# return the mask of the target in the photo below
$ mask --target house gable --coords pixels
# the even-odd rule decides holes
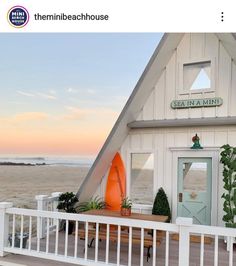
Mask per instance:
[[[236,90],[232,88],[236,85],[235,64],[233,60],[236,60],[236,49],[235,45],[236,41],[233,34],[205,34],[193,33],[181,34],[174,33],[170,34],[165,34],[153,55],[113,128],[97,157],[87,176],[82,183],[77,194],[81,200],[87,199],[93,195],[101,183],[105,184],[103,179],[116,152],[120,150],[125,161],[124,147],[124,143],[131,141],[129,137],[130,130],[127,125],[132,122],[142,120],[146,121],[151,120],[158,121],[183,119],[205,117],[225,117],[229,115],[236,115],[236,108],[233,103],[236,98]],[[212,89],[208,91],[194,93],[195,98],[210,97],[222,97],[224,105],[218,107],[173,110],[170,106],[171,101],[177,99],[189,99],[194,94],[191,94],[181,91],[183,79],[181,80],[183,70],[180,66],[194,62],[200,62],[205,62],[210,60],[214,75],[211,79]],[[144,143],[143,139],[148,140],[153,144],[152,138],[144,138],[139,142]],[[216,74],[222,72],[221,76]],[[191,136],[193,132],[187,133]],[[165,141],[171,144],[170,140]]]
[[[233,58],[228,52],[223,43],[216,34],[210,33],[186,33],[171,57],[162,74],[155,86],[138,117],[138,121],[154,120],[187,119],[192,118],[225,117],[236,116],[236,90],[234,89],[236,86],[236,66]],[[184,73],[183,69],[186,64],[190,65],[199,63],[200,62],[210,62],[210,82],[211,86],[209,89],[191,90],[184,90]],[[214,98],[219,96],[223,101],[223,105],[212,107],[190,108],[175,109],[171,108],[171,101],[176,100],[203,99],[208,98]]]
[[[77,194],[81,201],[90,198],[94,194],[110,166],[110,164],[115,154],[120,148],[122,144],[129,132],[127,124],[137,119],[137,117],[148,96],[155,85],[160,76],[163,71],[163,69],[172,55],[174,50],[182,39],[183,35],[182,33],[174,33],[170,34],[165,34],[156,49],[145,69],[127,102],[99,153],[96,159],[82,183]]]

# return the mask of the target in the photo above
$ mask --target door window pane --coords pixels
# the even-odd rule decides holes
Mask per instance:
[[[153,204],[153,184],[154,162],[154,158],[153,154],[149,153],[132,153],[131,156],[131,198],[134,203],[143,204]]]
[[[206,191],[207,189],[207,163],[205,162],[184,162],[183,165],[183,175],[184,191]]]

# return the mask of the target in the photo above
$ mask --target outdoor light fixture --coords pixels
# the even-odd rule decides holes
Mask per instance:
[[[199,143],[200,139],[198,135],[197,136],[197,132],[196,135],[192,137],[192,140],[194,144],[193,145],[191,148],[192,149],[203,149],[203,148],[200,143],[200,141]]]

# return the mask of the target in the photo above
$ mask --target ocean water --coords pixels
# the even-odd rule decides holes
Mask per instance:
[[[94,161],[95,157],[89,156],[0,156],[0,163],[14,163],[35,164],[45,164],[51,166],[57,166],[62,165],[60,166],[83,167],[90,167]]]

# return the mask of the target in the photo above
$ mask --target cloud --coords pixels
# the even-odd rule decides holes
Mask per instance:
[[[80,110],[80,108],[71,106],[65,106],[65,110],[66,109],[69,111],[73,111],[71,112],[76,111]]]
[[[78,120],[82,118],[90,113],[88,109],[82,109],[75,107],[69,106],[64,107],[69,111],[68,113],[63,116],[64,119],[69,120]]]
[[[87,89],[87,93],[91,94],[95,94],[97,92],[95,90],[91,89]]]
[[[21,122],[36,121],[40,121],[45,120],[50,116],[46,113],[42,112],[26,112],[22,113],[19,113],[15,115],[6,117],[1,117],[0,120],[1,122],[6,123],[17,123]]]
[[[37,92],[35,94],[19,90],[18,89],[17,93],[24,96],[30,97],[34,97],[38,96],[45,99],[53,100],[57,99],[55,95],[56,93],[56,91],[54,90],[50,90],[49,93],[45,93]]]
[[[24,96],[31,97],[35,97],[35,95],[31,93],[26,92],[19,90],[18,89],[17,93]]]
[[[68,112],[67,114],[63,116],[64,119],[69,120],[79,120],[84,118],[85,117],[94,116],[92,117],[97,117],[101,115],[103,116],[110,117],[115,117],[119,114],[117,112],[111,109],[105,108],[96,108],[86,109],[70,106],[65,106]]]
[[[56,94],[56,90],[52,90],[54,89],[50,90],[49,89],[49,93],[55,95]]]
[[[46,99],[53,100],[57,99],[57,97],[51,94],[41,93],[37,93],[37,95],[41,97]]]
[[[78,90],[73,88],[69,88],[65,90],[69,93],[77,93],[78,91]]]
[[[67,92],[73,94],[79,93],[86,94],[91,94],[89,95],[93,94],[96,94],[96,90],[92,89],[83,88],[77,89],[73,88],[69,87],[71,88],[66,89]]]
[[[17,122],[28,121],[37,121],[46,120],[48,118],[48,114],[41,112],[27,112],[23,113],[17,114],[16,115],[12,117],[13,121]]]

